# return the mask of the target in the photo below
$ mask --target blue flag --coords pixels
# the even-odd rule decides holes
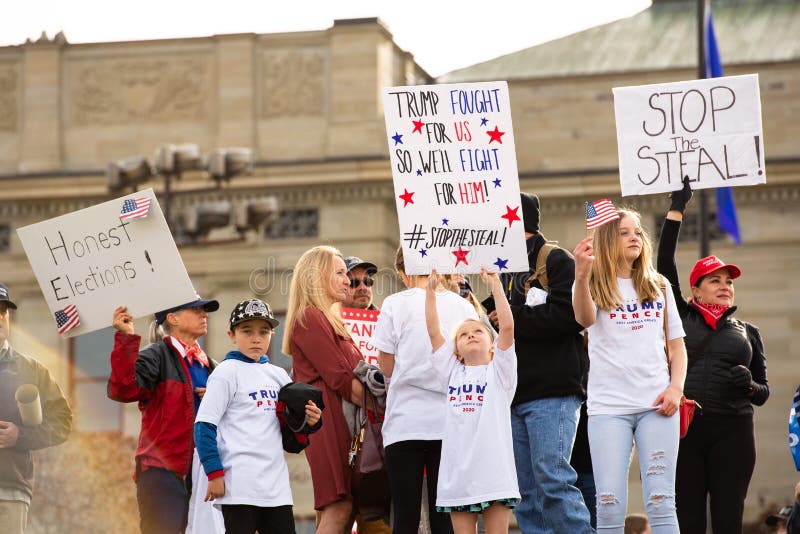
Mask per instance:
[[[741,245],[741,240],[733,195],[730,187],[716,188],[717,214],[717,222],[719,227],[731,236],[733,240],[737,245]],[[706,78],[719,77],[723,76],[723,71],[715,36],[712,17],[710,13],[709,14],[705,35],[706,35],[706,61],[705,68]]]
[[[798,424],[798,412],[800,412],[800,385],[794,395],[789,415],[789,445],[797,470],[800,471],[800,424]]]

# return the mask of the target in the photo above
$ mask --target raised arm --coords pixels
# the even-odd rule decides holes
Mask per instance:
[[[501,282],[497,273],[488,273],[486,269],[482,269],[481,276],[482,280],[490,289],[496,304],[496,309],[499,333],[497,340],[497,345],[499,349],[506,350],[514,343],[514,320],[509,303],[505,298]]]
[[[679,313],[683,316],[686,310],[686,304],[681,295],[679,276],[675,260],[678,239],[684,210],[692,196],[692,191],[687,177],[684,177],[683,189],[671,192],[671,205],[664,222],[658,244],[657,263],[657,271],[665,276],[672,286],[672,291],[678,307]]]
[[[426,325],[433,351],[437,351],[446,341],[445,337],[441,334],[441,324],[436,303],[436,290],[440,284],[441,279],[434,268],[429,276],[426,288],[425,305],[425,311]]]
[[[596,315],[597,311],[591,295],[589,283],[592,265],[594,260],[593,252],[592,237],[586,237],[578,244],[573,253],[575,260],[575,283],[572,300],[575,314],[575,319],[579,324],[585,328],[594,324],[596,320]]]

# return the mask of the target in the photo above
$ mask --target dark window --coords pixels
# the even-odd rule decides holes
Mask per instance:
[[[106,388],[110,370],[109,355],[113,347],[114,331],[111,327],[81,335],[75,337],[73,347],[74,365],[72,369],[75,397],[76,426],[78,430],[86,432],[109,431],[122,431],[122,415],[121,404],[107,398]]]
[[[278,220],[266,226],[265,231],[265,236],[272,239],[318,237],[319,215],[317,208],[299,209],[280,210]]]
[[[2,224],[0,227],[0,252],[5,252],[9,250],[10,246],[10,226],[7,224]]]

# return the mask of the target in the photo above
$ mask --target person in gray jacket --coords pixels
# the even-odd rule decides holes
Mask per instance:
[[[10,310],[18,307],[10,300],[8,287],[0,283],[0,524],[5,534],[22,534],[26,528],[28,511],[33,493],[33,481],[34,473],[32,451],[60,444],[68,438],[72,428],[72,412],[59,387],[42,364],[35,359],[17,352],[11,345],[8,339],[10,332]],[[26,421],[24,425],[15,395],[22,385],[32,385],[36,387],[41,405],[41,423]]]

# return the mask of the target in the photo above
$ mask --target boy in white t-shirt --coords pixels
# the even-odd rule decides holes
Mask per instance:
[[[279,389],[292,381],[285,370],[270,363],[266,353],[275,328],[278,324],[267,304],[257,298],[239,302],[231,313],[228,334],[238,350],[230,351],[209,379],[206,392],[197,415],[195,426],[196,447],[209,481],[205,501],[212,500],[221,507],[227,534],[252,534],[256,531],[284,534],[295,534],[288,469],[283,453],[281,424],[276,413]],[[314,429],[320,421],[322,411],[309,400],[305,408],[307,424]]]
[[[487,534],[507,534],[510,511],[520,500],[513,451],[510,417],[510,407],[517,384],[517,362],[514,347],[514,321],[497,273],[487,273],[485,269],[481,273],[482,280],[490,286],[496,303],[499,332],[494,342],[492,329],[479,319],[464,320],[456,331],[454,340],[449,343],[442,333],[436,302],[435,290],[440,280],[434,270],[429,277],[426,293],[426,324],[433,351],[432,364],[447,395],[447,407],[436,503],[438,511],[450,513],[455,534],[476,533],[477,514],[482,513]]]

